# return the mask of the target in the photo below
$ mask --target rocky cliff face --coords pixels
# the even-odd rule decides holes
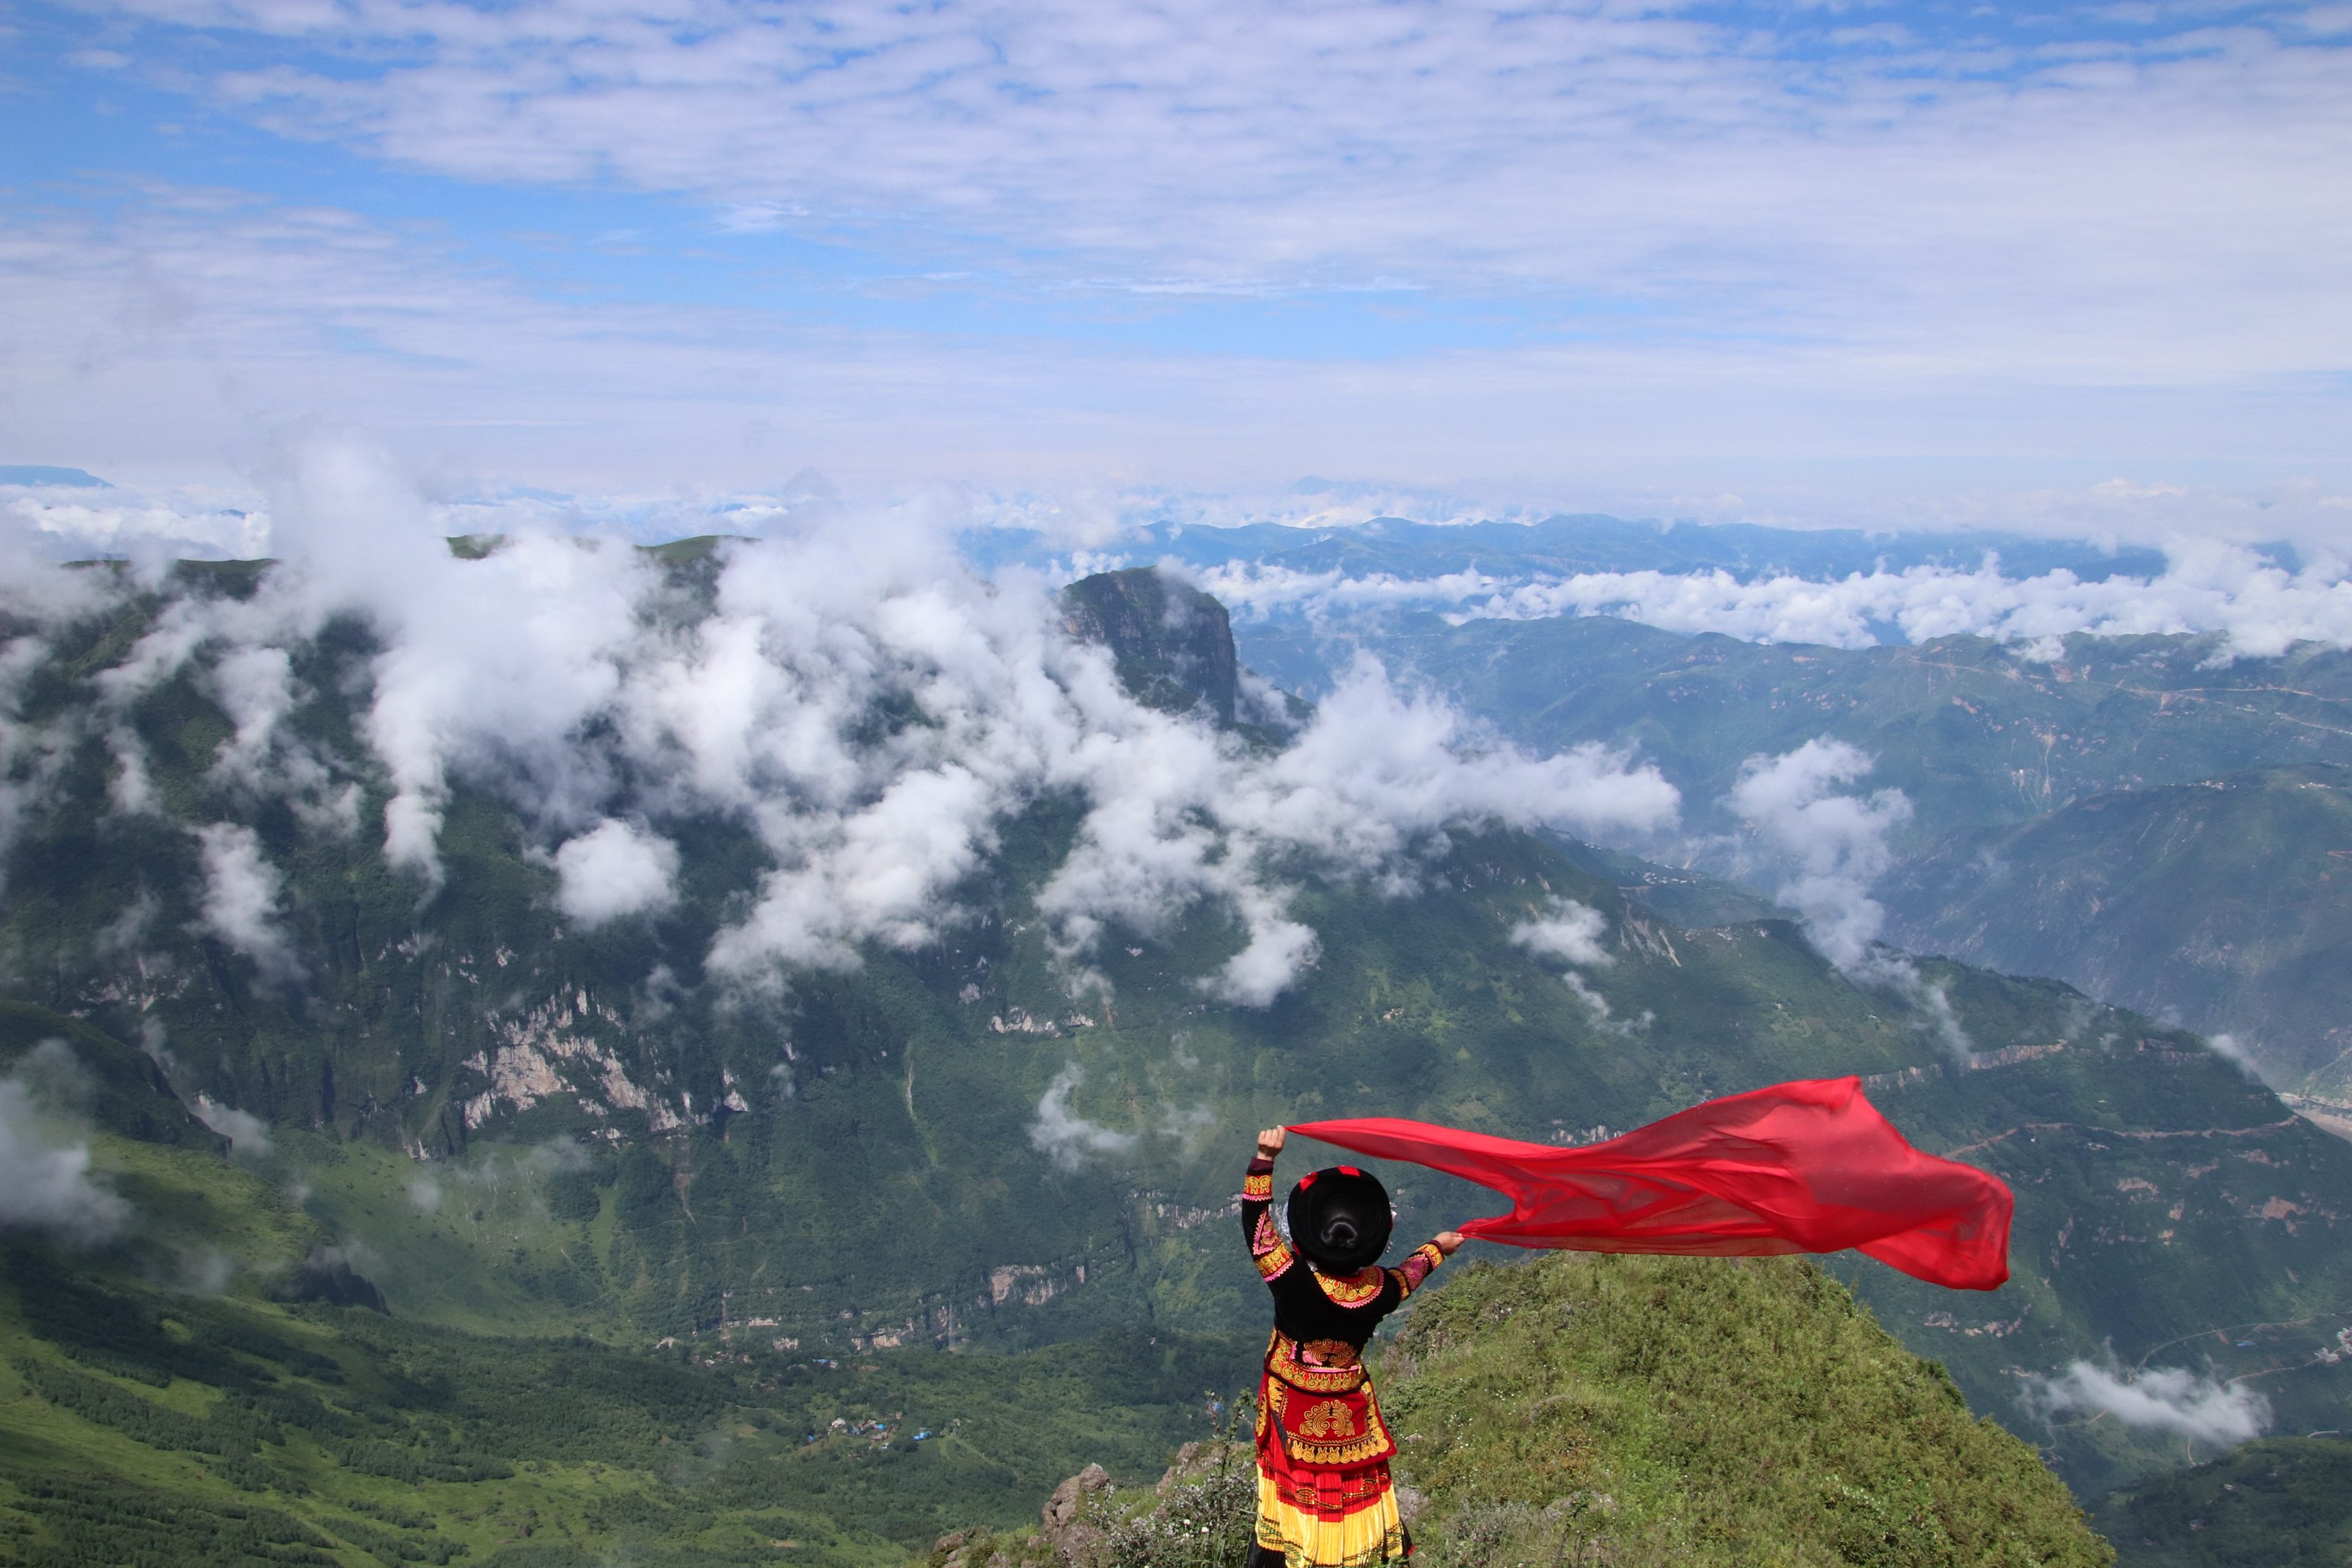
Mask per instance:
[[[1066,626],[1073,636],[1111,649],[1121,679],[1137,700],[1164,710],[1181,712],[1203,705],[1228,727],[1235,721],[1238,668],[1227,609],[1214,598],[1150,567],[1094,575],[1068,585],[1062,595]]]

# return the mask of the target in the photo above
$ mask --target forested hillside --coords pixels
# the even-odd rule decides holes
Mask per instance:
[[[2165,1476],[2106,1499],[2097,1516],[2132,1568],[2237,1568],[2241,1564],[2276,1568],[2333,1568],[2352,1554],[2352,1442],[2341,1432],[2306,1437],[2282,1436],[2252,1443],[2219,1459]]]
[[[1753,842],[1735,798],[1747,767],[1815,741],[1848,749],[1867,791],[1899,791],[1903,805],[1885,821],[1886,940],[2006,971],[2063,978],[2097,998],[2236,1039],[2272,1083],[2344,1102],[2336,954],[2342,942],[2327,853],[2343,838],[2331,781],[2352,759],[2352,664],[2339,648],[2303,643],[2278,656],[2252,656],[2215,636],[2074,637],[2023,642],[1948,636],[1910,646],[1841,647],[1684,635],[1599,616],[1512,621],[1369,613],[1315,621],[1286,616],[1243,619],[1239,632],[1247,657],[1310,687],[1366,649],[1434,686],[1521,744],[1549,748],[1598,742],[1635,746],[1682,790],[1686,810],[1675,833],[1619,845],[1749,883],[1769,896],[1788,872]]]
[[[359,1249],[315,1269],[327,1236],[283,1191],[202,1152],[99,1136],[95,1169],[148,1216],[140,1228],[96,1256],[16,1238],[0,1258],[0,1562],[38,1565],[494,1563],[511,1568],[583,1568],[614,1560],[675,1565],[776,1563],[881,1568],[958,1521],[1020,1515],[1021,1500],[1089,1460],[1140,1472],[1210,1426],[1202,1391],[1229,1379],[1250,1348],[1239,1338],[1110,1332],[1018,1357],[950,1356],[926,1347],[868,1357],[806,1358],[748,1335],[724,1344],[612,1346],[583,1336],[487,1337],[351,1299]]]
[[[2339,766],[2262,769],[2185,784],[2091,795],[2020,825],[1958,833],[1897,868],[1884,888],[1895,941],[2004,971],[2059,975],[2083,989],[2210,1032],[2226,1032],[2280,1084],[2340,1105],[2352,1100],[2352,793]]]

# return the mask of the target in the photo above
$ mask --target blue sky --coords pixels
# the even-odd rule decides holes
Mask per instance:
[[[2060,524],[2092,493],[2208,494],[2325,531],[2352,467],[2352,5],[1693,6],[1326,3],[631,5],[598,0],[139,0],[0,8],[1,461],[70,463],[145,480],[253,476],[307,431],[361,432],[429,473],[588,489],[760,487],[812,466],[855,486],[1250,489],[1314,472],[1539,504],[1806,520]]]

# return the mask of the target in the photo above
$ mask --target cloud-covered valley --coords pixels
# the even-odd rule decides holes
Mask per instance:
[[[986,583],[960,563],[943,521],[915,510],[857,516],[718,546],[705,561],[667,568],[624,542],[524,529],[478,560],[453,554],[415,492],[356,448],[313,448],[272,504],[275,564],[248,594],[169,589],[143,633],[94,677],[89,705],[27,719],[23,700],[52,639],[145,592],[140,575],[23,565],[9,588],[26,620],[7,649],[12,811],[41,809],[44,758],[102,744],[118,815],[190,810],[156,800],[136,712],[169,682],[192,680],[227,725],[209,761],[208,818],[177,822],[202,851],[201,922],[269,984],[301,979],[284,876],[246,819],[271,800],[290,807],[306,835],[380,837],[385,858],[429,900],[448,873],[442,841],[454,792],[468,785],[501,800],[524,820],[562,917],[583,930],[663,910],[678,896],[680,825],[722,819],[755,837],[764,865],[704,957],[732,985],[763,990],[794,970],[854,967],[862,944],[917,948],[964,918],[957,891],[994,853],[1006,820],[1044,802],[1077,804],[1076,839],[1036,897],[1073,984],[1110,930],[1153,937],[1186,910],[1213,905],[1240,922],[1242,946],[1202,988],[1242,1005],[1266,1005],[1315,960],[1316,934],[1289,913],[1297,874],[1318,871],[1402,890],[1449,826],[1496,822],[1586,834],[1654,829],[1675,819],[1676,794],[1648,766],[1595,745],[1535,759],[1484,736],[1439,700],[1399,687],[1377,663],[1360,662],[1279,746],[1140,704],[1121,684],[1108,653],[1066,630],[1049,578],[1016,569]],[[320,704],[348,704],[356,748],[321,741]]]

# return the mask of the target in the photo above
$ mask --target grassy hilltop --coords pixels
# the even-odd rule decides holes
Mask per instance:
[[[1803,1260],[1641,1258],[1555,1255],[1518,1268],[1474,1268],[1414,1313],[1387,1355],[1387,1397],[1410,1480],[1431,1496],[1423,1531],[1448,1563],[1605,1562],[1729,1568],[1896,1563],[1927,1568],[2099,1568],[2114,1558],[2030,1447],[1970,1411],[1940,1365],[1907,1354],[1831,1277]]]
[[[1383,1407],[1401,1450],[1395,1468],[1423,1562],[1433,1568],[1554,1568],[1561,1563],[1652,1568],[2105,1568],[2116,1557],[2029,1446],[1969,1410],[1941,1366],[1905,1352],[1832,1278],[1803,1260],[1645,1258],[1553,1254],[1513,1268],[1473,1264],[1413,1301],[1374,1363]],[[1149,1492],[1132,1487],[1092,1500],[1105,1568],[1227,1568],[1248,1525],[1250,1489],[1198,1455]],[[1047,1562],[1042,1531],[950,1536],[929,1560],[936,1568]],[[1223,1558],[1200,1549],[1203,1539],[1223,1542]]]

